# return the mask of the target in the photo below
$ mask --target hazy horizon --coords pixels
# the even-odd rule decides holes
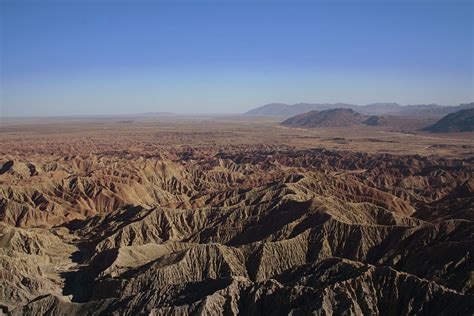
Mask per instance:
[[[373,103],[425,104],[456,105],[474,101],[473,22],[474,1],[425,0],[405,1],[276,1],[201,1],[197,2],[105,1],[6,1],[1,2],[2,35],[1,78],[1,116],[56,116],[128,114],[152,112],[170,112],[178,114],[237,114],[268,103],[348,103],[361,105]]]
[[[137,116],[141,117],[142,115],[153,114],[163,118],[180,116],[183,117],[197,117],[195,118],[214,116],[238,116],[244,114],[249,111],[265,105],[276,104],[280,104],[278,101],[265,104],[257,105],[241,112],[180,112],[160,111],[138,112],[126,112],[120,113],[116,112],[100,113],[86,113],[76,114],[72,113],[66,114],[57,114],[57,113],[37,115],[0,115],[0,117],[9,118],[48,118],[75,117],[79,118],[83,117],[85,118],[89,117],[93,118],[121,116],[125,118],[132,118],[133,116]],[[376,104],[393,103],[396,102],[377,102],[365,104],[356,104],[344,102],[327,103],[319,102],[298,102],[294,103],[280,103],[290,105],[307,104],[348,104],[356,106],[360,106]],[[474,102],[469,102],[467,101],[462,103],[454,105],[430,104],[398,104],[402,106],[423,105],[428,105],[453,106],[453,107]]]

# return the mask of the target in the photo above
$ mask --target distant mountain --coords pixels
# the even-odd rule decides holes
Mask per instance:
[[[281,103],[271,103],[256,108],[246,112],[242,114],[245,115],[254,115],[258,116],[260,115],[264,116],[277,115],[292,115],[292,108],[290,105]],[[297,108],[296,111],[300,111]]]
[[[374,104],[370,104],[362,106],[355,106],[353,109],[361,113],[369,115],[381,115],[389,113],[396,112],[403,110],[404,106],[400,105],[396,103],[372,103]]]
[[[257,116],[287,116],[287,117],[311,111],[320,111],[329,109],[334,108],[350,108],[355,105],[339,103],[335,104],[319,104],[299,103],[291,105],[287,104],[279,103],[271,103],[257,108],[249,111],[242,115]]]
[[[255,116],[276,116],[289,117],[304,113],[311,111],[320,111],[338,108],[347,108],[366,115],[386,115],[384,114],[409,116],[418,115],[441,116],[461,110],[461,109],[474,108],[474,103],[464,104],[457,106],[443,106],[435,104],[408,105],[404,106],[394,103],[375,103],[361,106],[357,105],[341,103],[329,104],[321,104],[299,103],[291,105],[280,103],[272,103],[250,110],[242,115]]]
[[[386,117],[382,116],[378,116],[374,115],[375,116],[371,116],[364,121],[364,124],[370,126],[374,126],[387,125],[388,123],[388,121]]]
[[[455,112],[457,107],[451,106],[443,106],[435,104],[420,104],[416,105],[409,105],[403,106],[399,111],[390,112],[390,114],[397,115],[443,115],[448,113]]]
[[[368,117],[357,112],[351,109],[343,108],[338,108],[334,109],[320,111],[312,111],[294,116],[282,122],[281,124],[290,126],[309,127],[346,127],[363,124],[368,118]]]
[[[375,103],[362,106],[352,104],[340,103],[331,104],[327,103],[321,104],[297,103],[292,105],[280,103],[271,103],[246,112],[242,115],[263,116],[284,116],[288,117],[312,111],[321,111],[339,108],[351,109],[360,113],[371,115],[377,115],[400,111],[404,107],[396,103]]]
[[[449,114],[441,119],[436,123],[421,130],[438,133],[447,132],[461,132],[474,131],[474,108],[468,108]]]

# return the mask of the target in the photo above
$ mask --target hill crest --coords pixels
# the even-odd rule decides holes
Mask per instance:
[[[295,126],[310,127],[344,127],[363,124],[363,123],[368,117],[355,111],[351,109],[343,108],[338,108],[321,111],[312,111],[294,116],[282,122],[283,125]]]
[[[422,129],[424,131],[432,132],[436,133],[449,132],[470,132],[474,131],[474,107],[469,109],[464,109],[447,115],[434,124]]]

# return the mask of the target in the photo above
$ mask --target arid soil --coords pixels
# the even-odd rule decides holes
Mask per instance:
[[[204,118],[199,119],[150,121],[93,119],[56,121],[46,120],[3,121],[0,131],[0,308],[4,313],[39,315],[235,314],[251,315],[332,314],[434,315],[439,314],[467,315],[474,314],[474,133],[433,134],[376,127],[302,129],[282,126],[270,119]]]

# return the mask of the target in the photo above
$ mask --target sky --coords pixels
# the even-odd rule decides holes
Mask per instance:
[[[451,105],[474,101],[474,0],[377,0],[276,1],[265,0],[176,1],[48,0],[0,0],[0,70],[1,116],[91,115],[161,112],[202,114],[211,113],[240,113],[264,104],[276,102],[344,103],[365,104],[377,102],[397,102],[401,104],[423,104],[432,103]]]

